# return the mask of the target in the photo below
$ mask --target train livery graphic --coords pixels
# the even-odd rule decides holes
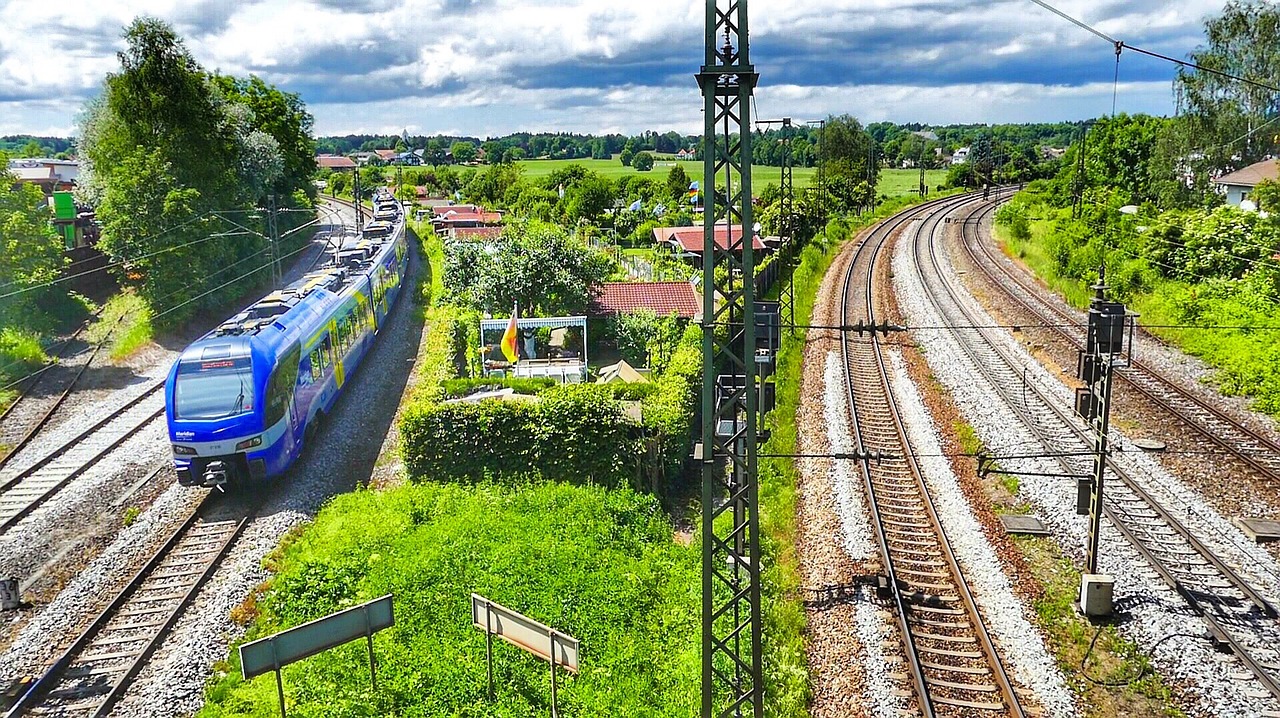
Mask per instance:
[[[166,416],[176,472],[181,485],[216,487],[279,476],[294,462],[374,342],[400,292],[409,261],[403,212],[392,196],[381,190],[374,200],[375,216],[358,236],[346,238],[334,249],[329,264],[266,296],[187,347],[170,370],[165,386]]]

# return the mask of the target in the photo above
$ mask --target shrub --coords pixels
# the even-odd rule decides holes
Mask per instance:
[[[509,377],[479,377],[475,378],[464,378],[448,379],[442,382],[441,386],[444,396],[451,398],[460,398],[479,391],[486,391],[503,388],[512,388],[516,394],[533,395],[556,385],[555,381],[549,378],[541,377],[527,378]]]
[[[574,676],[561,672],[558,698],[564,715],[682,717],[697,714],[699,684],[698,549],[672,541],[672,527],[654,499],[631,491],[557,485],[532,486],[516,491],[490,485],[477,489],[440,484],[406,484],[386,492],[357,492],[335,497],[301,538],[285,550],[277,581],[254,606],[257,615],[246,639],[252,640],[387,593],[394,594],[396,626],[374,636],[379,690],[371,692],[363,640],[336,648],[285,668],[284,683],[290,716],[441,716],[513,718],[548,714],[550,694],[546,663],[495,640],[493,654],[497,692],[492,702],[485,694],[485,636],[470,623],[470,593],[479,593],[582,640],[582,672]],[[233,649],[225,673],[210,686],[200,717],[275,715],[277,697],[273,676],[244,681]]]
[[[544,390],[538,402],[489,400],[474,403],[442,404],[419,402],[408,409],[401,419],[402,451],[411,479],[515,482],[532,474],[546,480],[614,486],[627,484],[635,475],[635,443],[631,438],[633,429],[607,387],[591,385],[566,385]]]

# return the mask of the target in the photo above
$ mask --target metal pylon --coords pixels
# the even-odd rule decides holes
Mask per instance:
[[[757,78],[748,53],[747,0],[706,0],[705,61],[697,77],[704,99],[704,183],[709,201],[704,206],[703,319],[704,380],[702,394],[702,629],[702,718],[749,716],[763,718],[761,584],[757,468],[758,386],[757,382],[751,170],[750,100]],[[715,269],[725,268],[718,283]]]

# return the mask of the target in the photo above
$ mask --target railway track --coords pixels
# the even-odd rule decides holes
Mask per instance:
[[[17,439],[0,456],[0,468],[4,467],[10,459],[28,445],[48,423],[70,394],[109,338],[110,332],[99,342],[72,352],[78,346],[79,338],[91,324],[92,318],[87,320],[70,336],[60,341],[52,362],[34,373],[13,402],[0,413],[0,432]],[[33,391],[37,385],[45,387],[45,392],[37,397]],[[24,418],[28,419],[21,428],[10,426]]]
[[[1116,374],[1123,382],[1214,444],[1239,458],[1262,476],[1280,483],[1280,444],[1257,432],[1168,379],[1135,357],[1130,366],[1122,368]],[[1083,348],[1083,319],[1043,299],[1032,281],[1001,261],[988,242],[984,242],[980,233],[966,225],[961,244],[972,261],[1014,303],[1036,318],[1062,342],[1074,350]],[[986,220],[996,209],[994,203],[974,218],[979,222]]]
[[[0,474],[0,532],[6,531],[148,424],[161,416],[164,411],[163,382],[154,382],[141,394],[21,469]]]
[[[845,338],[842,342],[856,443],[860,454],[881,457],[861,462],[867,496],[916,699],[916,706],[921,716],[1027,715],[995,648],[951,548],[910,447],[890,386],[881,345],[874,335],[868,340]],[[844,279],[842,302],[846,326],[865,320],[874,321],[873,274],[880,251],[890,236],[922,212],[963,202],[953,198],[936,201],[915,212],[902,214],[876,228],[858,249]]]
[[[108,715],[125,693],[131,680],[138,674],[252,518],[257,508],[255,500],[211,492],[165,541],[127,585],[39,678],[32,682],[3,718],[23,716],[96,717]]]
[[[1267,692],[1280,700],[1280,654],[1276,650],[1280,627],[1274,603],[1221,558],[1186,523],[1148,490],[1132,468],[1112,458],[1107,460],[1109,479],[1104,511],[1111,525],[1142,555],[1160,577],[1203,620],[1214,640],[1229,649]],[[1090,431],[1065,405],[1065,399],[1024,376],[1020,363],[966,303],[952,271],[943,267],[935,238],[944,213],[959,210],[966,213],[959,224],[962,234],[977,231],[976,221],[989,214],[991,204],[974,203],[964,207],[953,207],[927,218],[913,239],[914,267],[931,305],[967,358],[973,371],[986,379],[1004,405],[1041,441],[1038,450],[1057,461],[1063,473],[1079,475],[1092,473]]]

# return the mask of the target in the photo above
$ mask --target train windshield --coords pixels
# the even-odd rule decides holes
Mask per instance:
[[[225,418],[251,412],[254,406],[253,378],[250,361],[246,358],[185,362],[180,366],[175,387],[175,418],[201,420]]]

